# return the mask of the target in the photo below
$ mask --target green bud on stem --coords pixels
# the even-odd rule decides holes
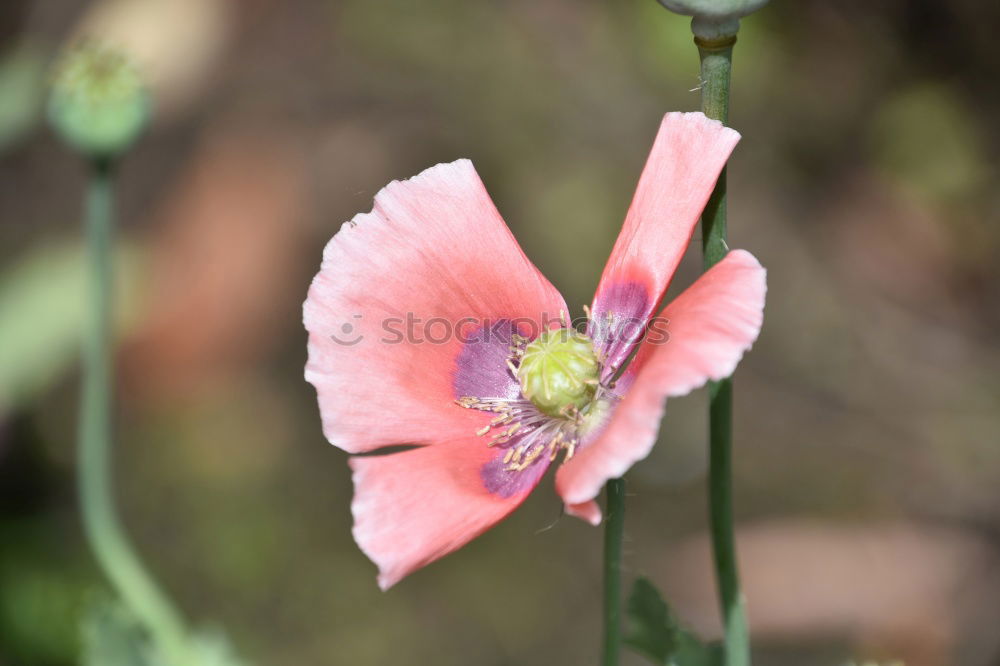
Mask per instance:
[[[676,13],[693,17],[692,30],[696,38],[709,43],[722,41],[735,36],[739,28],[739,19],[761,8],[769,0],[658,0],[664,7]]]
[[[57,67],[48,104],[48,117],[55,130],[67,143],[86,157],[97,160],[107,160],[121,155],[129,148],[147,124],[150,113],[149,99],[137,70],[123,53],[92,43],[86,43],[74,48],[67,53]]]

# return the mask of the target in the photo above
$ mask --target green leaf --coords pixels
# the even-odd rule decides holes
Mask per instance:
[[[654,663],[666,666],[723,666],[724,655],[720,644],[704,644],[698,637],[681,626],[653,584],[645,578],[640,578],[635,581],[627,604],[628,632],[625,638],[626,645],[648,658]]]
[[[92,601],[83,620],[83,638],[81,666],[167,666],[156,655],[145,633],[132,613],[121,602],[104,599]]]
[[[659,664],[667,664],[669,656],[675,648],[674,637],[670,629],[670,615],[668,607],[652,584],[646,578],[640,578],[635,581],[627,603],[626,613],[629,627],[624,641],[628,646]]]
[[[101,597],[94,600],[87,608],[83,621],[81,666],[180,666],[169,662],[157,648],[134,614],[122,602]],[[190,633],[187,639],[185,666],[247,666],[246,662],[239,659],[228,640],[220,630],[212,629]]]

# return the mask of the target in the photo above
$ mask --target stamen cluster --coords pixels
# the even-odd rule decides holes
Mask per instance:
[[[519,382],[521,393],[516,399],[463,396],[455,402],[462,407],[497,413],[496,417],[477,432],[480,437],[494,431],[488,446],[506,448],[503,463],[507,471],[522,471],[546,455],[554,462],[560,451],[565,451],[565,461],[573,456],[580,442],[580,437],[591,429],[614,396],[600,380],[603,365],[595,352],[593,344],[587,336],[571,328],[560,328],[547,331],[533,341],[514,333],[506,363],[509,371]]]

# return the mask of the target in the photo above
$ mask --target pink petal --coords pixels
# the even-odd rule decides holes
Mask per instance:
[[[591,334],[607,356],[610,368],[618,365],[625,359],[666,290],[721,171],[740,137],[737,132],[699,113],[674,113],[665,115],[641,176],[624,224],[605,268],[593,302]]]
[[[352,511],[354,518],[354,538],[364,552],[379,568],[378,583],[384,591],[413,571],[459,548],[504,518],[520,504],[535,486],[548,466],[547,456],[534,466],[512,474],[517,475],[516,490],[510,494],[486,490],[483,481],[500,451],[486,447],[484,440],[473,436],[389,455],[354,457],[350,459],[355,487]]]
[[[456,329],[468,335],[483,324],[516,319],[536,327],[547,318],[555,320],[566,305],[559,294],[528,260],[505,225],[469,160],[434,166],[410,180],[392,182],[377,194],[373,211],[347,222],[328,244],[304,306],[304,324],[309,333],[306,379],[316,387],[325,436],[334,444],[350,452],[365,452],[390,444],[427,443],[464,437],[481,427],[483,414],[454,405],[456,389],[480,386],[486,391],[506,391],[513,380],[501,364],[497,372],[476,372],[458,367],[460,355],[464,366],[474,366],[479,351],[489,357],[487,346],[471,349],[454,335]],[[407,316],[419,318],[410,336],[406,332]]]
[[[732,374],[743,354],[757,338],[762,322],[766,288],[765,271],[751,254],[735,249],[665,308],[662,315],[668,322],[669,339],[665,342],[650,335],[643,343],[631,367],[637,368],[633,383],[599,435],[559,469],[556,479],[557,490],[568,506],[584,503],[596,497],[607,480],[621,476],[637,461],[647,456],[655,441],[667,397],[684,395],[708,381],[722,379]]]
[[[593,500],[579,504],[565,505],[566,513],[570,515],[581,519],[595,526],[599,525],[602,520],[602,511],[596,502]]]

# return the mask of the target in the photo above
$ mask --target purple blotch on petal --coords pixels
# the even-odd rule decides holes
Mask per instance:
[[[594,342],[595,348],[605,361],[607,374],[614,371],[628,356],[634,344],[640,340],[648,323],[654,304],[650,302],[649,291],[644,283],[636,281],[628,281],[615,283],[605,286],[595,298],[591,320],[588,325],[587,333]]]
[[[517,326],[509,320],[501,320],[482,325],[470,332],[464,332],[465,340],[456,360],[456,365],[453,374],[453,391],[456,399],[467,396],[482,398],[499,398],[514,399],[519,396],[520,388],[517,380],[511,372],[507,365],[513,333],[518,332]]]
[[[497,455],[491,460],[482,466],[480,473],[484,486],[489,492],[498,495],[503,498],[508,498],[533,488],[549,466],[550,462],[548,452],[543,452],[541,456],[525,469],[517,471],[513,470],[508,470],[509,464],[504,463],[503,459],[510,447],[518,446],[519,442],[515,439],[511,441],[510,446],[497,450]]]

